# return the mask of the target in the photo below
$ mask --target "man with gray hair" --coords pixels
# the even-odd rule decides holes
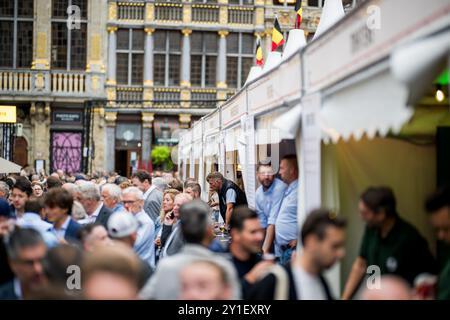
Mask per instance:
[[[122,192],[121,188],[117,185],[109,183],[106,184],[101,187],[101,197],[103,201],[104,205],[112,211],[112,213],[124,210],[124,206],[121,202],[121,196]]]
[[[2,198],[6,200],[8,200],[9,193],[10,189],[7,183],[3,181],[0,181],[0,198]]]
[[[64,189],[68,191],[72,196],[74,200],[72,208],[72,213],[71,211],[72,218],[78,222],[83,219],[87,218],[87,214],[83,206],[80,202],[81,197],[81,193],[78,185],[77,185],[73,183],[66,183],[61,187]]]
[[[159,190],[162,192],[163,192],[167,189],[168,185],[165,179],[161,177],[157,177],[152,179],[152,185],[153,185]]]
[[[137,237],[135,242],[133,248],[137,255],[138,255],[149,264],[152,269],[155,267],[155,246],[154,242],[155,230],[155,225],[153,221],[144,210],[144,197],[143,192],[136,187],[129,187],[122,191],[122,195],[123,203],[126,210],[134,215],[140,225],[137,233]]]
[[[181,206],[180,211],[181,230],[186,243],[179,253],[161,260],[153,276],[140,293],[140,297],[145,299],[168,300],[172,300],[177,299],[181,290],[180,272],[186,266],[195,261],[210,261],[219,265],[225,272],[226,276],[230,281],[230,288],[232,292],[232,299],[241,299],[241,291],[240,284],[237,273],[232,263],[225,258],[219,255],[214,253],[207,248],[211,241],[213,230],[210,219],[210,209],[208,205],[200,200],[194,200]]]
[[[107,229],[107,222],[111,214],[111,210],[106,207],[101,200],[100,193],[97,186],[94,183],[88,182],[84,184],[78,186],[81,194],[80,202],[83,206],[88,216],[88,217],[77,222],[81,224],[96,223],[102,224]]]

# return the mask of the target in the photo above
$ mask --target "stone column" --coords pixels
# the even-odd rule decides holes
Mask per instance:
[[[103,89],[105,84],[105,73],[106,69],[105,64],[104,57],[106,57],[107,51],[106,45],[107,37],[104,28],[107,22],[107,16],[97,14],[100,12],[104,12],[108,10],[108,3],[101,1],[88,1],[88,16],[89,26],[87,30],[87,53],[88,51],[86,70],[87,73],[86,78],[86,91],[92,95],[92,96],[101,97],[104,93]]]
[[[110,171],[115,171],[115,131],[117,115],[117,112],[106,112],[104,116],[106,125],[105,146],[106,144],[105,153],[105,170]]]
[[[219,88],[227,88],[226,79],[227,68],[226,67],[226,36],[230,33],[226,30],[222,30],[218,32],[218,33],[220,37],[219,40],[218,56],[217,63],[216,86]]]
[[[51,37],[51,1],[45,0],[35,0],[35,14],[36,18],[33,32],[34,32],[33,51],[33,56],[32,69],[41,69],[48,70],[50,67],[50,59]]]
[[[111,26],[107,28],[108,34],[108,77],[107,84],[110,85],[116,85],[116,37],[116,32],[118,28],[115,26]]]
[[[51,62],[51,1],[43,0],[35,0],[34,6],[35,20],[33,31],[33,59],[31,69],[39,71],[32,74],[32,86],[34,86],[35,90],[45,95],[50,94],[50,84],[51,80],[49,71]]]
[[[50,132],[51,114],[50,105],[47,101],[46,103],[40,102],[32,102],[30,110],[31,130],[32,134],[31,149],[33,164],[35,159],[41,159],[45,160],[45,169],[48,174],[50,170],[50,157],[51,141]]]
[[[154,48],[153,41],[153,34],[155,30],[156,29],[150,28],[145,28],[146,35],[145,42],[144,68],[144,86],[153,86],[153,46]]]
[[[146,165],[151,158],[152,144],[152,130],[154,118],[154,113],[146,112],[142,112],[142,150],[141,152],[142,160]]]
[[[105,151],[108,146],[105,129],[105,110],[103,106],[97,106],[93,108],[93,145],[94,154],[93,165],[92,171],[102,171],[107,170],[107,165],[111,158],[105,157]]]
[[[180,85],[183,87],[190,87],[191,85],[190,78],[191,66],[190,39],[190,35],[193,31],[189,29],[183,29],[182,31],[183,37],[182,46],[181,69],[181,81]]]

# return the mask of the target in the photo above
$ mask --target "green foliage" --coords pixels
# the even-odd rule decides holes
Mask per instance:
[[[155,167],[166,170],[170,170],[173,168],[173,164],[171,160],[171,149],[167,146],[158,146],[154,147],[151,153],[152,162]]]

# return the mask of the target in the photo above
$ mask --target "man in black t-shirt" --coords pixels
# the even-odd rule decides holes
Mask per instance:
[[[428,247],[427,241],[420,234],[417,229],[398,215],[396,208],[396,200],[392,190],[387,187],[370,187],[360,196],[359,212],[366,225],[359,255],[354,263],[343,293],[343,299],[350,299],[354,295],[365,275],[369,266],[377,266],[381,274],[393,274],[401,277],[412,285],[416,277],[422,273],[436,273],[436,267],[434,259]]]
[[[229,248],[233,263],[240,278],[244,300],[249,289],[268,269],[275,262],[271,261],[263,261],[261,257],[262,244],[264,239],[264,231],[260,224],[258,216],[256,212],[244,206],[237,208],[231,217],[230,222],[230,232],[232,240]]]

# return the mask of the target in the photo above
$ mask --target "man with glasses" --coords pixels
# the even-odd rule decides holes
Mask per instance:
[[[151,268],[155,268],[155,247],[154,243],[155,225],[153,221],[144,210],[144,201],[143,192],[136,187],[129,187],[122,191],[122,201],[126,210],[135,216],[140,225],[137,233],[137,237],[133,247],[134,251],[144,260],[149,263]]]
[[[257,171],[257,177],[260,184],[261,184],[256,191],[256,211],[262,228],[266,229],[265,241],[262,248],[264,253],[269,253],[272,251],[272,247],[275,235],[274,225],[276,216],[280,208],[281,203],[283,199],[284,193],[287,186],[283,181],[275,177],[275,174],[271,165],[269,164],[259,164]]]
[[[0,287],[0,300],[13,300],[26,299],[30,297],[44,284],[45,278],[43,270],[42,261],[46,254],[47,248],[39,232],[30,228],[21,229],[17,228],[10,234],[6,244],[9,264],[15,276],[13,280],[5,284]]]

